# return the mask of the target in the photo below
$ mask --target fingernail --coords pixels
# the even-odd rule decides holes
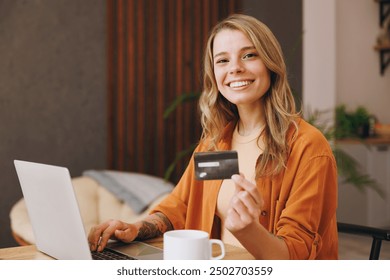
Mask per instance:
[[[235,174],[233,175],[232,175],[231,179],[234,180],[239,180],[240,176],[236,174]]]

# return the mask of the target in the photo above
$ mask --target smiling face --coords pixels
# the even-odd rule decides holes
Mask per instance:
[[[241,31],[228,29],[223,29],[215,36],[213,44],[213,61],[214,73],[218,88],[221,94],[228,100],[239,107],[244,106],[257,106],[261,104],[261,97],[266,93],[270,86],[270,73],[261,59],[253,44]]]

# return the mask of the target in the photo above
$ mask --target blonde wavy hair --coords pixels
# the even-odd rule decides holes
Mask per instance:
[[[288,156],[289,146],[289,141],[287,136],[290,126],[294,125],[297,131],[296,119],[301,115],[296,112],[295,102],[287,78],[286,67],[281,48],[276,38],[267,26],[258,20],[250,16],[239,14],[234,14],[217,24],[212,30],[206,46],[204,58],[204,66],[203,89],[199,102],[199,106],[201,114],[201,122],[203,130],[201,140],[208,143],[208,151],[217,150],[217,145],[223,136],[221,132],[229,122],[238,122],[239,118],[237,107],[226,99],[219,93],[214,75],[213,50],[213,44],[215,36],[221,31],[227,29],[241,31],[252,42],[264,64],[270,72],[271,82],[270,88],[262,98],[262,103],[264,107],[265,117],[265,127],[260,137],[263,137],[265,148],[262,154],[259,158],[256,168],[256,179],[262,176],[278,174],[284,167]]]

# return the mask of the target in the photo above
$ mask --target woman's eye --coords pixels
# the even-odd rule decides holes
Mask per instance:
[[[220,64],[228,62],[228,60],[226,59],[220,59],[216,61],[216,64]]]
[[[242,57],[245,59],[256,57],[257,57],[257,54],[255,53],[250,53],[246,54]]]

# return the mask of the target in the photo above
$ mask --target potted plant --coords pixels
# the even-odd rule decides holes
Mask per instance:
[[[370,136],[370,120],[372,117],[366,108],[362,106],[357,107],[356,111],[348,112],[345,105],[338,105],[335,110],[335,118],[336,122],[335,129],[335,139],[352,138],[366,138]]]

